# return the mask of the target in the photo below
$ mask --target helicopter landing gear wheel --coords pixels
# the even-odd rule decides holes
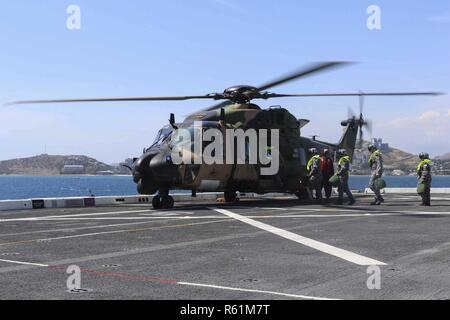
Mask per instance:
[[[160,195],[156,195],[155,197],[154,195],[152,202],[153,208],[157,210],[162,209],[170,209],[174,207],[174,199],[173,197],[169,195],[165,195],[161,196]]]
[[[157,210],[160,209],[170,209],[174,207],[174,199],[173,197],[169,195],[169,190],[167,189],[163,189],[158,191],[160,192],[156,195],[155,195],[152,201],[153,208]]]
[[[225,191],[224,194],[224,198],[226,203],[232,203],[236,201],[237,200],[237,196],[235,191]]]
[[[162,209],[162,204],[161,197],[159,195],[155,195],[153,198],[152,203],[153,208],[157,210],[160,209]]]
[[[174,198],[172,196],[168,195],[164,196],[161,199],[162,208],[166,209],[170,209],[174,207]]]

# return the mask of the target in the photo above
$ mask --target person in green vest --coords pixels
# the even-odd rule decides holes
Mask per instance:
[[[315,199],[320,202],[322,201],[322,181],[321,162],[321,158],[316,148],[310,148],[309,152],[311,156],[307,164],[307,169],[309,178],[309,182],[311,194],[315,190]]]
[[[380,179],[383,174],[383,161],[381,152],[372,143],[368,147],[370,154],[368,162],[369,166],[371,170],[371,177],[369,183],[369,188],[375,193],[375,198],[371,205],[380,205],[385,200],[381,195],[380,190],[375,183],[375,180]]]
[[[343,195],[345,192],[348,197],[349,201],[349,205],[353,205],[355,202],[354,198],[350,190],[348,183],[349,179],[350,163],[350,157],[349,157],[346,149],[341,149],[338,151],[339,161],[338,160],[337,176],[339,177],[338,196],[338,200],[337,204],[339,205],[343,204]]]
[[[422,199],[422,206],[431,206],[431,195],[430,197],[432,177],[431,172],[431,167],[432,163],[430,159],[428,153],[420,153],[419,156],[420,160],[421,160],[417,167],[418,183],[418,192]]]

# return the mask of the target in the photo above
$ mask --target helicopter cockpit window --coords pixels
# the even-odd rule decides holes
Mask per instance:
[[[181,130],[175,130],[173,134],[172,135],[170,145],[173,146],[178,145],[182,143],[186,143],[190,144],[195,141],[200,139],[200,135],[201,131],[200,132],[199,128],[192,127],[188,128],[181,128]]]
[[[160,130],[159,131],[152,145],[152,146],[161,144],[164,140],[166,140],[169,135],[171,134],[173,129],[170,127],[165,127]]]
[[[202,123],[202,126],[191,126],[181,127],[173,132],[171,137],[170,146],[172,147],[176,145],[185,144],[192,144],[197,141],[203,141],[203,148],[207,144],[209,144],[209,142],[204,141],[203,138],[206,131],[210,129],[216,129],[220,128],[216,124]]]

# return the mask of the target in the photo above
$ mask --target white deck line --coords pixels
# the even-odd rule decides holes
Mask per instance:
[[[7,260],[0,259],[0,262],[4,262],[8,263],[24,265],[28,265],[42,267],[48,267],[49,265],[35,263],[23,262],[19,261]]]
[[[345,260],[355,264],[364,266],[379,265],[387,265],[385,263],[339,248],[293,233],[289,231],[272,226],[229,211],[229,210],[212,208],[212,210],[233,218],[242,222],[246,223],[255,227],[277,235],[286,239],[302,244],[306,246]]]
[[[177,282],[177,284],[181,285],[190,286],[210,288],[216,289],[236,291],[247,292],[275,295],[287,297],[297,298],[311,300],[335,300],[337,299],[332,299],[320,297],[309,296],[294,294],[285,293],[270,291],[253,289],[249,289],[232,287],[221,286],[215,285],[203,284],[184,282]]]

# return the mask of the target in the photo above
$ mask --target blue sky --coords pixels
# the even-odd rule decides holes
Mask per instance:
[[[0,0],[0,38],[2,42],[0,53],[0,103],[18,99],[123,96],[201,94],[219,91],[235,84],[258,85],[311,62],[331,60],[359,61],[356,65],[322,74],[272,89],[279,92],[415,91],[432,90],[450,92],[450,3],[444,0],[425,2],[401,1],[336,1],[190,0],[143,1],[131,0],[126,2],[97,0],[12,1]],[[150,144],[159,128],[166,123],[170,112],[175,112],[178,119],[209,104],[203,100],[189,102],[88,104],[80,105],[52,105],[0,107],[0,160],[43,153],[45,145],[49,154],[86,154],[107,162],[118,162],[127,157],[139,155],[143,147]],[[446,95],[438,97],[366,98],[365,114],[374,121],[373,136],[382,137],[393,146],[417,153],[423,150],[435,155],[450,152],[450,97]],[[340,121],[347,117],[347,107],[357,108],[357,98],[310,98],[261,101],[260,106],[282,104],[298,117],[312,119],[302,135],[318,134],[322,140],[337,141],[341,133]],[[81,30],[71,31],[66,28],[67,6],[75,4],[81,8]],[[373,3],[381,8],[381,30],[368,30],[366,9]]]

